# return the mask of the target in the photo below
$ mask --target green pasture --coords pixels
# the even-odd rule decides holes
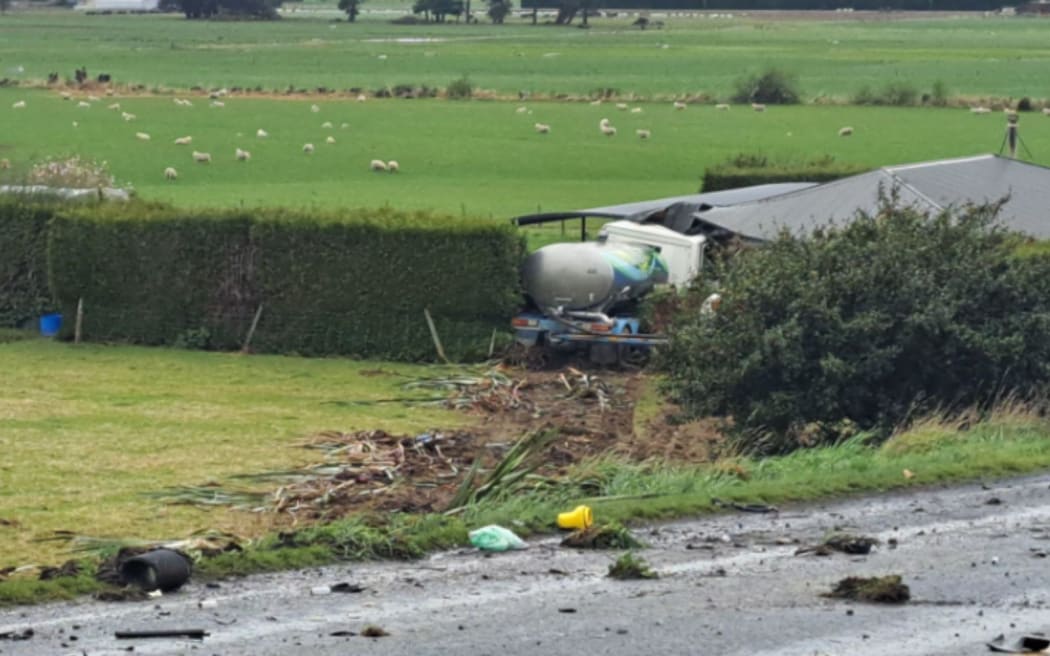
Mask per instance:
[[[480,87],[506,94],[588,94],[602,87],[647,97],[705,93],[724,98],[740,75],[774,64],[798,75],[805,98],[848,97],[864,85],[906,82],[925,92],[940,80],[951,95],[1050,98],[1050,25],[1045,20],[980,16],[901,20],[892,14],[838,21],[773,21],[738,15],[733,18],[667,17],[665,29],[640,30],[630,27],[631,17],[593,18],[590,30],[531,24],[515,14],[505,26],[453,24],[397,26],[388,22],[399,13],[365,14],[359,23],[331,22],[341,16],[332,2],[329,9],[289,13],[279,22],[186,21],[179,15],[89,16],[74,12],[12,12],[0,18],[0,76],[18,80],[44,80],[50,71],[72,78],[74,68],[86,66],[90,74],[109,73],[117,83],[175,88],[235,86],[270,90],[330,88],[371,90],[401,84],[442,87],[465,73]]]
[[[425,368],[382,363],[383,375],[369,375],[377,363],[211,353],[125,347],[77,346],[39,340],[0,343],[0,452],[0,520],[0,562],[0,566],[59,561],[68,544],[38,541],[61,529],[84,535],[160,539],[181,537],[196,529],[220,528],[252,536],[266,529],[272,518],[220,509],[207,512],[146,499],[143,494],[178,485],[194,486],[231,475],[281,469],[316,461],[316,455],[294,445],[321,430],[347,431],[379,428],[406,433],[463,424],[464,415],[435,409],[389,404],[355,405],[351,403],[402,395],[400,374],[420,374]]]
[[[669,103],[631,103],[643,113],[618,110],[610,102],[597,107],[585,102],[521,102],[373,99],[361,103],[349,98],[307,99],[225,98],[225,108],[211,107],[206,96],[180,94],[193,100],[193,107],[176,106],[172,96],[103,97],[88,108],[48,90],[0,89],[0,155],[14,163],[3,179],[16,183],[30,164],[50,157],[77,154],[107,161],[119,182],[132,184],[141,197],[197,206],[291,206],[427,208],[501,218],[528,212],[597,206],[697,191],[704,168],[738,152],[762,152],[774,157],[807,158],[829,154],[840,161],[875,166],[999,151],[1006,124],[1001,114],[975,115],[962,108],[880,108],[845,106],[772,107],[762,114],[741,106],[722,112],[707,104],[676,112]],[[1022,116],[1022,140],[1036,162],[1050,165],[1050,118],[1034,112]],[[375,158],[400,162],[400,174],[374,173],[368,166]],[[619,133],[606,138],[597,128],[600,118],[609,118]],[[212,153],[212,164],[197,164],[190,157],[193,150]],[[249,162],[235,161],[234,150],[238,147],[252,152]],[[178,170],[178,181],[165,181],[162,171],[170,165]],[[839,138],[837,130],[846,124],[855,128],[853,137]],[[652,130],[652,138],[643,142],[634,133],[639,127]],[[551,125],[550,134],[538,134],[533,127],[538,122]],[[193,136],[191,146],[174,145],[175,137]],[[302,152],[305,142],[316,145],[312,156]],[[150,134],[149,142],[137,140],[137,131]],[[121,111],[136,115],[134,121],[123,121]],[[263,140],[255,135],[260,127],[271,135]],[[17,100],[26,100],[25,109],[11,109]],[[121,110],[106,109],[116,101]]]

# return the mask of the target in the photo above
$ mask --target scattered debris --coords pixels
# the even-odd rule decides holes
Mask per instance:
[[[727,502],[717,498],[712,498],[711,501],[715,507],[729,507],[743,512],[760,513],[778,513],[779,511],[775,506],[764,504],[743,504],[735,502]]]
[[[148,592],[156,590],[167,592],[177,590],[189,580],[192,570],[192,562],[188,556],[176,550],[160,548],[127,558],[119,565],[119,572],[122,582],[136,586]]]
[[[577,609],[576,608],[568,607],[564,607],[562,608],[558,608],[558,612],[561,613],[568,614],[572,614],[577,613]]]
[[[15,630],[0,632],[0,640],[23,641],[31,639],[36,634],[33,628],[27,628],[20,631]]]
[[[92,596],[96,601],[113,602],[138,601],[143,601],[150,598],[149,593],[139,588],[128,586],[123,588],[112,588],[95,592]]]
[[[331,592],[344,593],[360,593],[367,589],[360,585],[346,582],[342,582],[330,586]]]
[[[136,639],[159,638],[181,638],[202,640],[211,634],[201,629],[167,629],[163,630],[146,630],[124,631],[116,631],[114,635],[118,639]]]
[[[1050,647],[1050,639],[1044,634],[1039,632],[1020,636],[1011,644],[1007,645],[1005,635],[1001,634],[987,643],[986,644],[991,651],[1006,653],[1036,653],[1043,652]]]
[[[381,627],[376,625],[367,625],[362,630],[360,634],[363,637],[377,638],[389,636],[391,634]]]
[[[795,551],[795,556],[810,553],[820,556],[826,556],[835,551],[853,555],[865,555],[870,553],[873,547],[879,543],[878,539],[866,536],[859,536],[846,533],[840,533],[829,536],[821,545],[802,547]]]
[[[356,632],[349,630],[338,630],[328,634],[333,637],[352,637],[358,635]]]
[[[481,550],[486,551],[500,552],[510,550],[526,549],[529,545],[513,532],[501,526],[495,525],[490,525],[469,532],[469,538],[472,545]]]
[[[642,558],[634,555],[633,552],[627,552],[619,557],[614,563],[610,565],[607,576],[619,580],[642,579],[653,579],[658,578],[658,574],[652,570],[647,562]]]
[[[593,522],[593,514],[591,508],[586,505],[580,505],[571,511],[558,514],[556,519],[558,527],[562,529],[579,530],[583,530],[589,528]]]
[[[560,545],[580,549],[630,549],[645,548],[643,544],[634,537],[628,529],[619,523],[614,522],[608,524],[592,526],[586,529],[573,532],[563,539]]]
[[[985,505],[1002,505],[1003,503],[1002,499],[998,497],[991,497],[984,501]]]
[[[67,577],[76,577],[81,571],[81,566],[78,560],[69,560],[58,567],[43,567],[40,571],[38,577],[41,581]]]
[[[876,603],[904,603],[910,599],[910,591],[907,585],[903,584],[899,575],[889,575],[881,577],[848,577],[838,581],[832,591],[821,595],[832,598],[839,598]]]

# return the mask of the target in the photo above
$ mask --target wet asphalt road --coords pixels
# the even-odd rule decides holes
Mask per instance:
[[[423,654],[490,655],[677,654],[891,655],[898,656],[984,654],[988,639],[1050,629],[1050,474],[1035,477],[783,508],[777,514],[734,513],[636,530],[650,547],[641,553],[662,576],[657,581],[613,581],[604,576],[614,553],[562,549],[554,538],[533,541],[528,550],[489,556],[470,550],[442,553],[420,562],[359,564],[228,581],[213,589],[193,582],[176,593],[142,604],[88,601],[0,611],[0,632],[33,628],[33,638],[23,641],[0,640],[0,655],[128,654],[191,654],[252,655],[303,654]],[[821,597],[841,577],[900,574],[911,589],[912,601],[900,606],[871,605]],[[799,545],[819,542],[831,530],[848,530],[879,538],[883,543],[867,556],[794,555]],[[210,634],[202,640],[166,639],[116,640],[114,631],[201,628]],[[361,593],[315,594],[315,588],[340,581],[364,585]],[[358,633],[368,624],[384,627],[389,637],[332,636],[341,631]]]

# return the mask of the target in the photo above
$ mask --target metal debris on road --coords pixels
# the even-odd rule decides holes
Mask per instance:
[[[202,640],[210,634],[202,629],[163,629],[161,630],[146,630],[116,631],[114,635],[118,639],[142,639],[165,638],[181,638]]]
[[[1050,646],[1050,639],[1044,633],[1038,632],[1035,632],[1021,636],[1011,643],[1007,644],[1005,635],[1001,634],[987,643],[986,644],[991,651],[1005,653],[1040,653],[1045,652]]]
[[[846,533],[838,533],[830,536],[819,545],[803,547],[796,550],[795,555],[800,555],[810,553],[820,556],[826,556],[834,552],[838,552],[853,555],[864,555],[869,554],[874,546],[879,544],[879,540],[871,537],[854,535]]]

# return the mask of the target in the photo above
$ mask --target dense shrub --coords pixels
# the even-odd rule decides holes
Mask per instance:
[[[736,81],[735,90],[731,98],[732,102],[741,103],[784,104],[796,104],[800,102],[800,94],[795,76],[779,69],[771,68],[761,73],[742,78]]]
[[[433,359],[434,349],[423,311],[430,310],[448,356],[455,358],[478,355],[487,345],[493,329],[503,329],[520,301],[517,270],[524,250],[520,238],[511,226],[496,222],[381,210],[372,212],[358,211],[348,215],[305,217],[273,213],[258,220],[251,233],[260,256],[259,287],[267,308],[255,342],[264,350],[293,351],[308,355],[334,353],[411,360]]]
[[[690,310],[676,316],[671,344],[659,355],[673,395],[691,414],[732,416],[741,448],[770,453],[841,438],[844,431],[863,429],[885,435],[890,428],[919,413],[980,405],[1009,394],[1025,395],[1039,391],[1050,381],[1050,256],[1036,254],[1022,258],[1013,255],[1014,237],[994,225],[995,207],[972,208],[926,217],[887,203],[877,218],[862,216],[845,228],[823,230],[807,240],[788,235],[722,262],[718,274],[723,303],[713,315]],[[693,308],[714,286],[707,284],[692,292],[686,305]]]
[[[903,82],[891,82],[878,90],[873,90],[867,86],[862,87],[851,99],[852,103],[858,105],[889,106],[909,106],[917,104],[919,97],[919,92],[915,87]]]
[[[0,197],[0,327],[21,327],[40,315],[56,309],[48,287],[47,274],[47,237],[48,225],[56,205],[47,202],[14,196]]]
[[[719,164],[706,169],[702,181],[701,192],[709,192],[755,185],[783,182],[826,182],[857,174],[866,171],[868,167],[835,161],[831,155],[805,160],[774,160],[760,154],[740,153]]]
[[[474,87],[468,77],[464,75],[450,82],[446,90],[446,94],[449,99],[470,99],[473,95]]]

